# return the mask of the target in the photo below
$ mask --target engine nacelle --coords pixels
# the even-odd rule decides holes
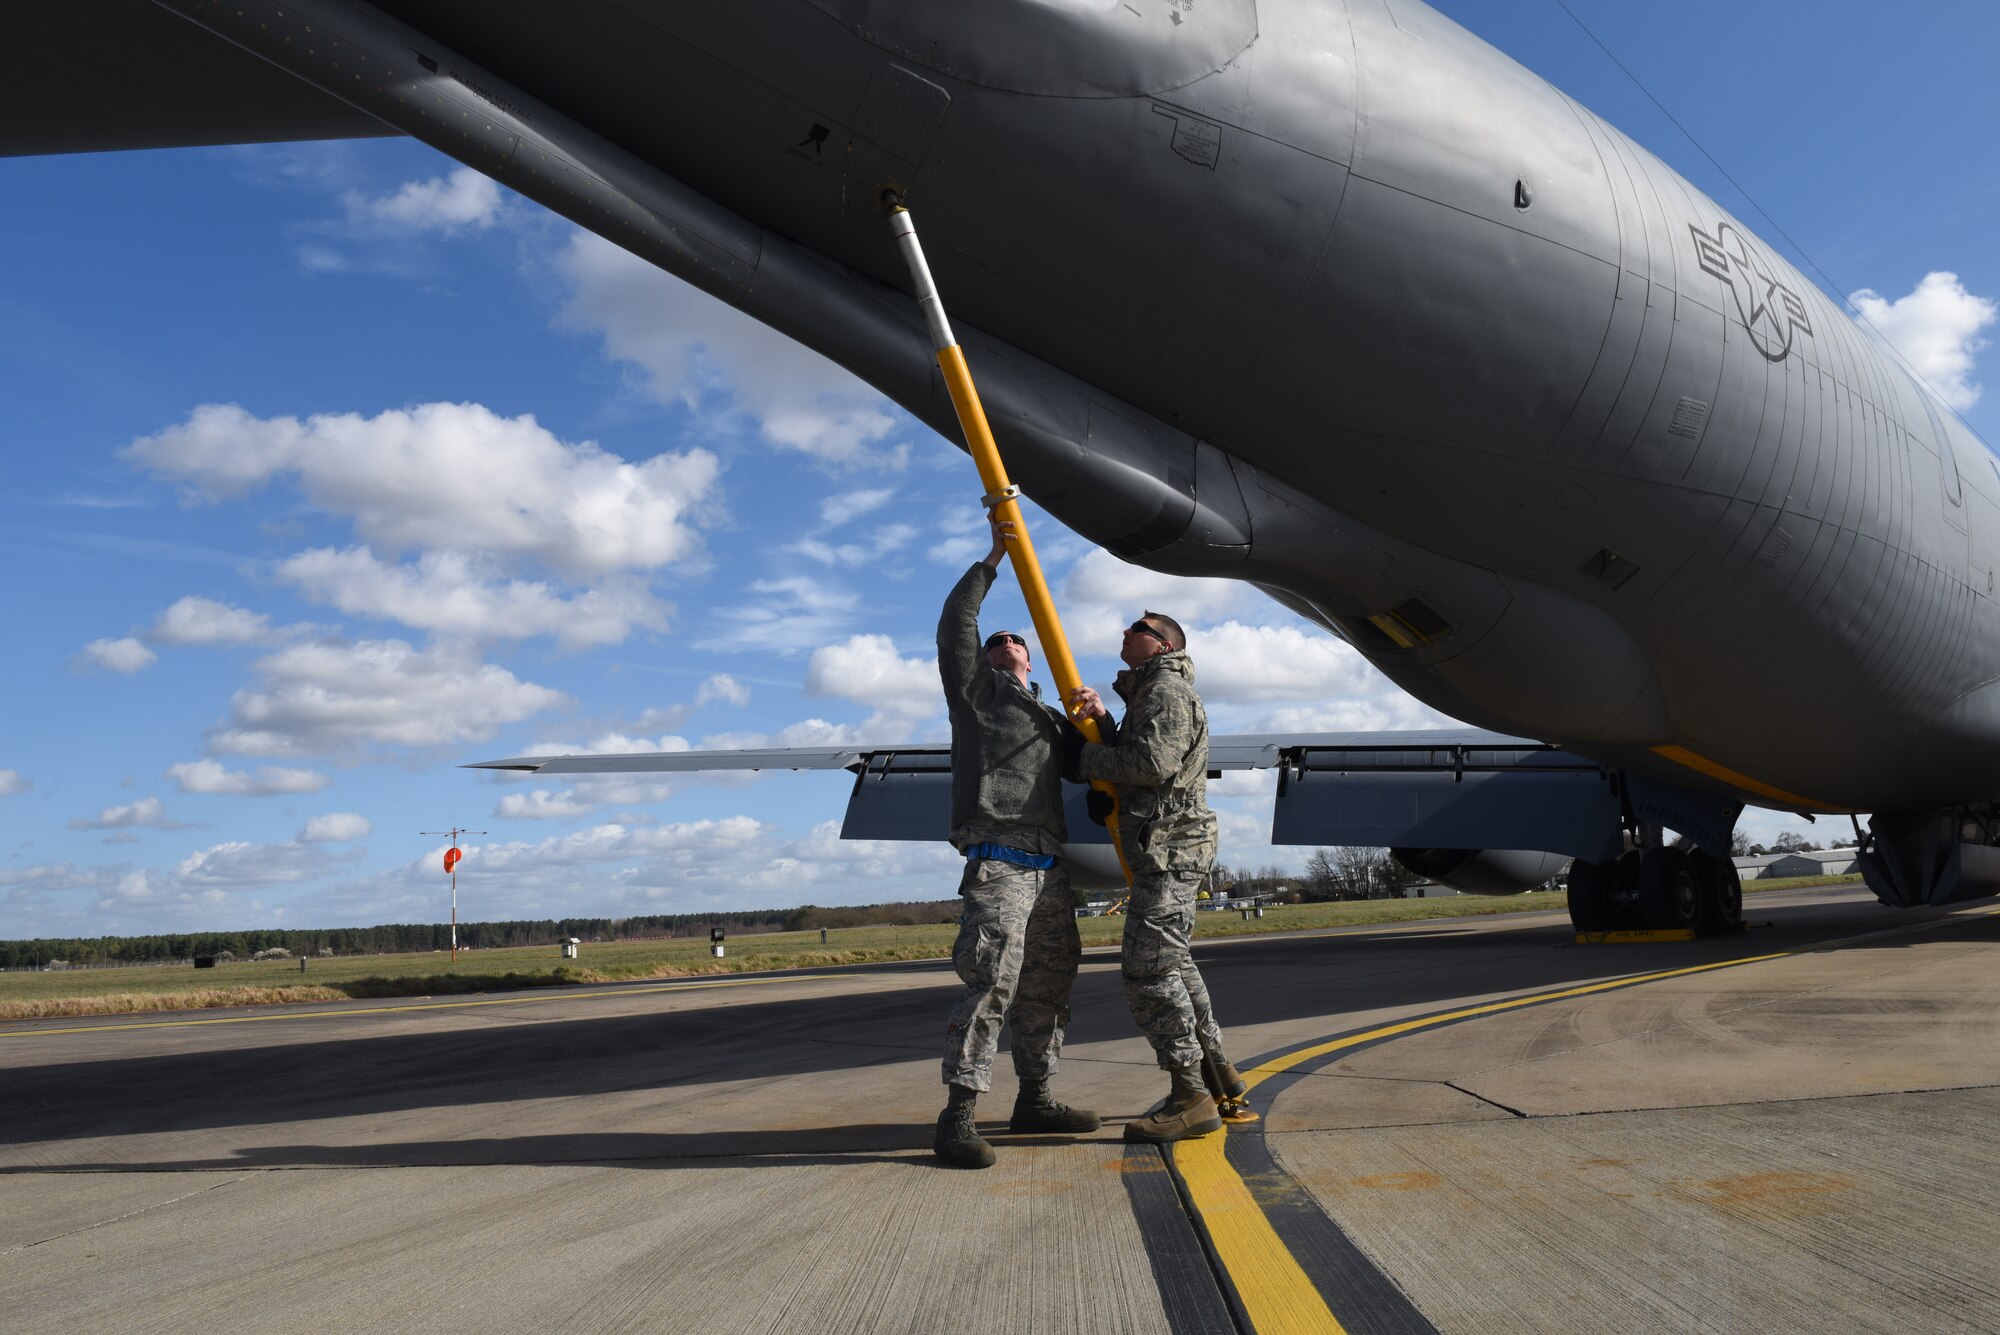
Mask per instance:
[[[1569,860],[1565,855],[1531,850],[1508,850],[1391,848],[1391,852],[1398,862],[1411,872],[1460,892],[1496,895],[1516,894],[1531,890],[1555,876]]]

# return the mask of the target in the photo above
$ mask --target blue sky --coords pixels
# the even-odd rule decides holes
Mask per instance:
[[[9,567],[11,650],[0,662],[0,935],[22,936],[437,919],[447,910],[436,829],[474,828],[459,884],[464,918],[617,914],[949,896],[955,860],[943,846],[840,844],[845,774],[528,783],[456,769],[458,762],[531,751],[932,739],[945,734],[929,643],[939,599],[984,543],[966,457],[840,371],[415,144],[391,141],[0,161],[9,208],[0,216],[0,546]],[[1992,6],[1819,4],[1628,6],[1570,3],[1827,274],[1961,402],[1974,429],[2000,439],[2000,408],[1978,389],[2000,281],[1992,148],[2000,102],[1984,64],[2000,44]],[[1243,587],[1135,572],[1042,520],[1036,534],[1088,680],[1108,682],[1117,630],[1137,603],[1186,611],[1217,730],[1422,726],[1439,721],[1330,639]],[[1621,126],[1779,244],[1784,242],[1553,2],[1440,7]],[[1305,851],[1269,847],[1267,782],[1231,777],[1218,794],[1229,864],[1298,866]],[[988,625],[1025,623],[1009,581],[990,606]],[[1759,813],[1746,826],[1761,838],[1797,822]]]

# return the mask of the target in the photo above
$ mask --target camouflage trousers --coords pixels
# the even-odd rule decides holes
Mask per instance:
[[[1067,864],[1059,860],[1046,872],[986,859],[968,862],[959,891],[964,902],[952,960],[967,990],[951,1015],[942,1070],[943,1082],[984,1092],[990,1089],[993,1062],[1003,1021],[1011,1031],[1012,1061],[1022,1080],[1048,1080],[1055,1072],[1081,951]]]
[[[1160,1067],[1169,1069],[1197,1065],[1205,1054],[1224,1060],[1222,1034],[1215,1021],[1209,993],[1191,955],[1190,945],[1195,913],[1195,896],[1205,874],[1162,872],[1137,877],[1127,907],[1122,949],[1122,972],[1127,997],[1135,1019],[1153,1047]]]

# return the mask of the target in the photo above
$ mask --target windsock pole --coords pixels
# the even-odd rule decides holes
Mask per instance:
[[[961,348],[952,333],[908,210],[897,202],[890,208],[890,226],[907,266],[934,345],[936,357],[985,492],[980,506],[996,512],[996,519],[1013,523],[1014,536],[1008,543],[1008,552],[1061,702],[1087,741],[1098,742],[1103,739],[1095,719],[1075,717],[1067,702],[1082,683],[1018,504],[1019,488],[1010,483]],[[1120,844],[1116,788],[1108,782],[1094,780],[1091,786],[1112,796],[1114,807],[1106,823],[1128,885],[1132,878]]]

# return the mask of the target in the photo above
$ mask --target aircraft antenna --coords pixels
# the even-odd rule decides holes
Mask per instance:
[[[455,967],[458,950],[456,876],[456,867],[463,857],[457,843],[462,835],[486,835],[486,831],[475,831],[454,826],[448,831],[419,833],[426,837],[449,837],[452,842],[444,857],[444,869],[450,875],[451,891],[451,914],[450,937],[451,963]]]

